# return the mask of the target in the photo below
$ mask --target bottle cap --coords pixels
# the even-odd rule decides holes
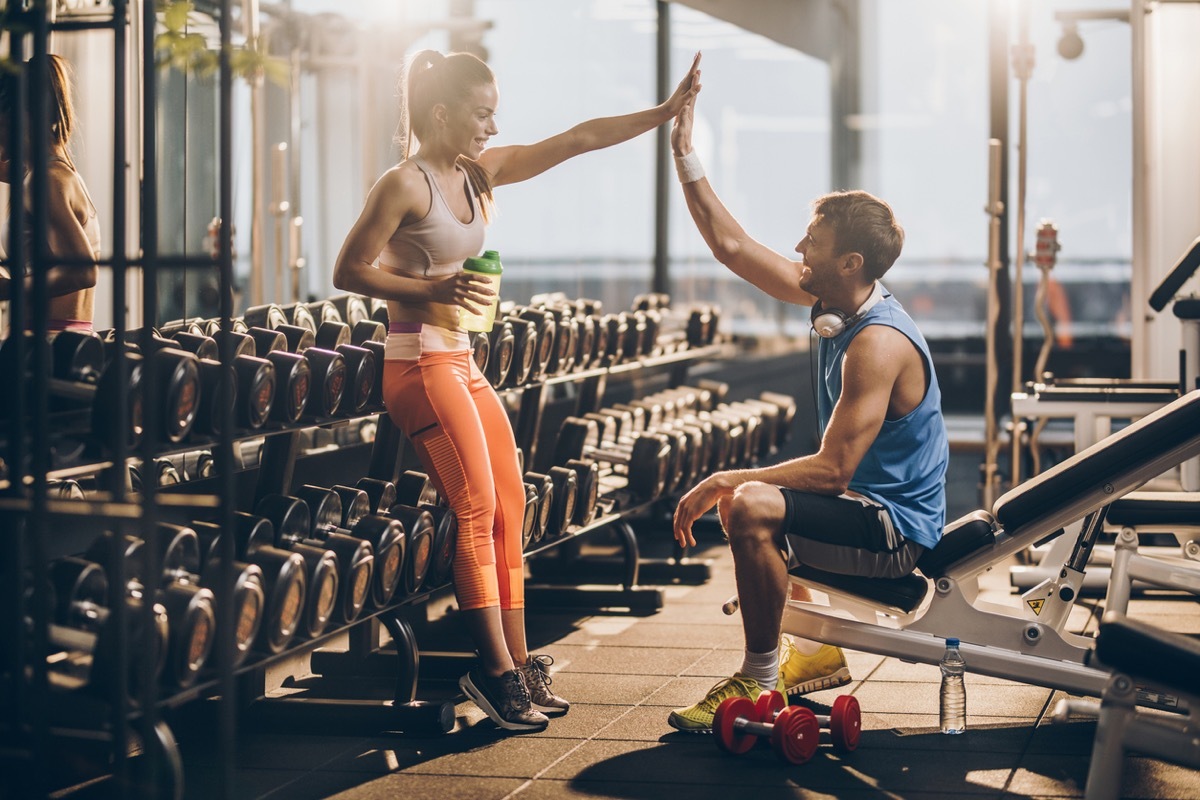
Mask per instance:
[[[960,644],[960,640],[957,638],[947,638],[946,643],[948,647],[958,647]]]
[[[500,261],[483,257],[468,257],[463,264],[463,269],[470,272],[497,275],[502,274],[502,269]]]

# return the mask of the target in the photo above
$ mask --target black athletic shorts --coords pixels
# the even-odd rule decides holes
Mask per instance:
[[[867,498],[821,495],[781,488],[786,506],[783,530],[787,548],[789,570],[802,565],[834,573],[870,577],[895,578],[910,574],[925,548],[906,539],[896,531],[885,507]]]

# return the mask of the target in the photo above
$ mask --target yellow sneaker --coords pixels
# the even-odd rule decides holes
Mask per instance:
[[[794,696],[845,685],[852,680],[842,649],[831,645],[823,645],[818,652],[812,655],[803,655],[796,648],[791,639],[784,637],[780,658],[780,681],[787,695]]]
[[[723,679],[713,686],[701,701],[689,707],[673,709],[668,718],[668,722],[672,727],[685,732],[704,733],[711,733],[716,709],[723,701],[731,697],[745,697],[753,701],[757,700],[762,691],[757,681],[739,674]],[[776,687],[776,691],[783,692],[784,687],[781,679]]]

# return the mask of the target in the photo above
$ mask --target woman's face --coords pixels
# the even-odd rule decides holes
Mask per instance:
[[[446,136],[448,143],[463,155],[473,160],[478,159],[487,145],[489,139],[498,133],[495,120],[496,109],[498,104],[498,88],[493,82],[476,86],[469,92],[466,100],[451,109],[447,119]]]

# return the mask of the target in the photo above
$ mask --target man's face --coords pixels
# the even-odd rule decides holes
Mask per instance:
[[[838,253],[833,228],[819,215],[814,215],[808,226],[805,237],[797,244],[795,250],[803,257],[799,280],[799,287],[820,298],[823,289],[827,289],[837,278],[837,269],[841,262],[843,255]]]

